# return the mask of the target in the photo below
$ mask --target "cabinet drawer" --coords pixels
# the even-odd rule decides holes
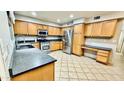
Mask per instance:
[[[98,53],[102,53],[107,54],[109,53],[109,51],[99,50],[98,49]]]
[[[97,56],[96,60],[100,62],[107,63],[108,63],[108,57],[97,55]]]
[[[98,52],[97,55],[105,56],[105,57],[109,56],[109,53]]]

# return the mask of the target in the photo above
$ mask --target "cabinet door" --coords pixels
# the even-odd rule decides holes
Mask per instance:
[[[22,35],[28,35],[27,24],[27,22],[16,20],[14,27],[14,30],[15,34]]]
[[[64,34],[64,28],[61,28],[60,31],[60,35],[63,36]]]
[[[82,50],[81,46],[79,45],[74,45],[72,49],[73,53],[79,56],[81,56],[83,51]]]
[[[100,23],[93,23],[92,28],[91,36],[95,37],[99,37],[101,33],[102,29],[102,22],[98,22]]]
[[[54,27],[49,26],[48,29],[48,35],[54,35]]]
[[[86,24],[85,27],[85,36],[89,37],[90,35],[91,37],[92,28],[92,24]]]
[[[44,25],[42,26],[43,28],[43,30],[48,30],[48,26]]]
[[[111,21],[107,21],[103,22],[102,31],[101,32],[101,36],[108,37],[112,37],[114,34],[116,26],[117,20],[109,20]]]
[[[56,28],[56,35],[61,35],[60,30],[60,28]]]
[[[82,34],[78,34],[74,33],[73,38],[73,44],[76,45],[82,45],[84,41],[83,39],[83,35]]]
[[[79,25],[75,25],[74,28],[74,33],[83,33],[84,29],[83,24],[77,24]]]
[[[28,23],[28,31],[29,35],[37,35],[37,24],[32,23]]]
[[[41,24],[37,24],[37,31],[39,29],[43,29],[43,26]]]
[[[35,43],[31,44],[36,48],[40,48],[39,42],[37,42]]]

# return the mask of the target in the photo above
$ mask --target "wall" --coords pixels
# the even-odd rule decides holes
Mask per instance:
[[[34,18],[23,16],[19,15],[15,15],[15,18],[19,20],[30,22],[41,24],[53,26],[60,27],[60,25],[50,22],[45,22],[41,20]]]
[[[122,26],[123,20],[124,19],[122,19],[118,20],[118,21],[115,33],[113,38],[107,39],[103,38],[105,39],[101,38],[86,38],[86,40],[85,44],[88,45],[99,46],[104,47],[102,46],[106,47],[114,49],[113,50],[113,54],[117,53],[116,52],[116,48],[120,34],[121,30],[120,30]],[[85,56],[89,56],[95,58],[94,53],[89,52],[91,53],[88,52],[90,51],[85,51]],[[92,54],[94,55],[91,55]]]
[[[9,31],[14,29],[10,29],[13,27],[10,28],[9,26],[7,14],[6,12],[0,12],[0,52],[1,52],[0,56],[0,60],[1,64],[0,62],[0,68],[3,70],[0,70],[1,78],[3,80],[9,80],[9,75],[8,71],[9,65],[11,61],[12,56],[14,48],[14,38],[12,38],[13,32],[14,31]],[[4,69],[1,68],[5,67],[4,68]]]
[[[93,17],[87,18],[85,19],[85,23],[89,23],[101,21],[115,19],[119,19],[117,18],[121,19],[119,18],[124,18],[124,12],[123,11],[119,11],[121,12],[112,13],[108,15],[101,15],[101,18],[97,20],[93,20]]]

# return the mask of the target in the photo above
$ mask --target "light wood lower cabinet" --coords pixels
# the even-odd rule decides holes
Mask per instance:
[[[41,67],[39,67],[30,71],[28,71],[24,73],[19,75],[12,78],[10,79],[13,81],[54,81],[54,63],[50,63],[50,64],[45,65]]]
[[[109,60],[110,52],[109,51],[99,50],[98,49],[96,60],[103,63],[108,64]]]
[[[51,42],[50,43],[50,49],[51,51],[58,50],[63,48],[62,41],[53,41]]]
[[[40,46],[39,42],[36,42],[31,44],[36,48],[40,48]]]

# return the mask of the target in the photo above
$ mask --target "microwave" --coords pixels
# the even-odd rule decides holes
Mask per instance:
[[[48,36],[48,31],[46,30],[38,30],[38,36]]]

